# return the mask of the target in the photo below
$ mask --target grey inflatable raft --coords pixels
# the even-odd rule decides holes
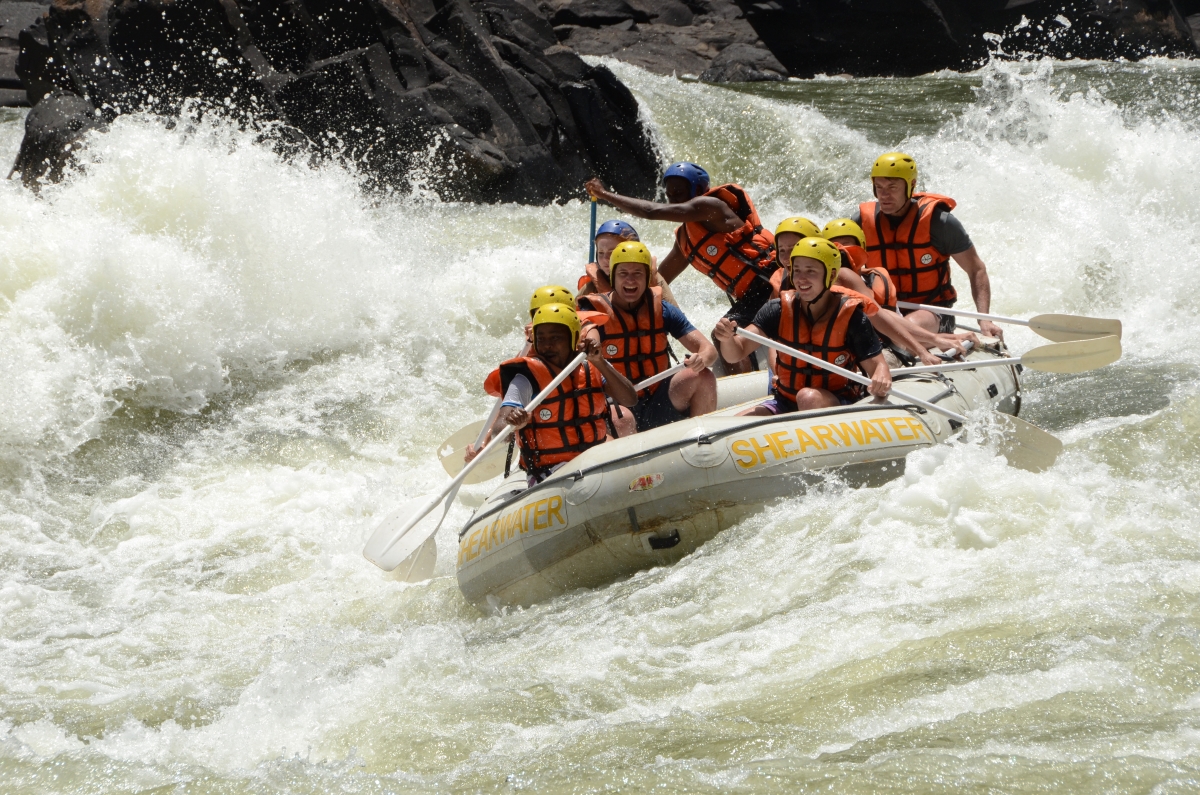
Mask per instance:
[[[942,442],[958,432],[957,423],[903,402],[877,403],[868,398],[850,406],[767,417],[737,417],[738,406],[609,442],[586,451],[538,485],[527,488],[524,473],[517,469],[479,506],[459,535],[457,577],[465,598],[481,606],[528,605],[577,588],[602,586],[648,567],[673,564],[722,531],[781,496],[793,496],[834,470],[850,485],[879,485],[902,474],[907,453]],[[1020,405],[1018,372],[1013,366],[995,366],[936,375],[904,376],[898,383],[906,393],[962,414],[984,406],[1015,415]],[[757,374],[722,386],[720,404],[727,405],[732,394],[751,403],[764,397],[766,378]],[[1005,355],[998,347],[974,350],[967,360],[983,360]]]

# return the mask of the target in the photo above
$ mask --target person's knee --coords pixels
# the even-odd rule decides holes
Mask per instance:
[[[797,392],[796,400],[797,410],[808,410],[833,406],[840,404],[836,398],[830,393],[824,390],[813,388],[803,388]]]
[[[623,437],[635,434],[637,432],[636,421],[632,413],[628,408],[619,406],[613,406],[612,421],[618,437]]]

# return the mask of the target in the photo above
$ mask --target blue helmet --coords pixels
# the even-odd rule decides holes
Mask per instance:
[[[691,187],[691,199],[708,191],[710,182],[708,173],[698,165],[688,162],[678,162],[669,166],[664,173],[663,178],[664,185],[667,177],[680,177],[686,179]]]
[[[596,234],[597,237],[604,234],[612,234],[628,240],[639,241],[640,239],[635,229],[629,224],[620,220],[610,220],[605,222],[597,229]]]

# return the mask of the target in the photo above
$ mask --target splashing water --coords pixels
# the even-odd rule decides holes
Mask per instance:
[[[524,301],[540,283],[573,283],[586,255],[587,206],[578,199],[556,207],[474,206],[366,194],[350,169],[285,161],[250,135],[209,120],[174,126],[130,115],[90,140],[83,170],[37,197],[12,182],[0,184],[0,769],[5,792],[398,792],[502,790],[864,791],[1196,791],[1200,774],[1200,515],[1200,413],[1197,300],[1187,286],[1200,265],[1200,183],[1188,167],[1200,139],[1200,65],[1153,59],[1139,64],[1010,64],[909,79],[830,79],[733,88],[681,82],[610,63],[637,95],[667,157],[700,161],[717,180],[745,184],[769,225],[797,213],[828,221],[870,196],[865,171],[878,152],[899,147],[917,156],[925,188],[951,195],[992,275],[994,311],[1017,316],[1055,310],[1123,319],[1124,360],[1078,377],[1026,373],[1024,414],[1068,443],[1057,466],[1038,476],[1009,468],[983,445],[948,446],[912,454],[901,477],[882,488],[848,490],[835,479],[805,498],[786,499],[714,540],[682,563],[524,610],[484,616],[463,602],[453,577],[453,533],[443,532],[438,577],[419,586],[394,583],[360,558],[362,543],[383,511],[445,482],[433,453],[443,437],[487,412],[482,376],[519,346]],[[697,326],[711,327],[726,299],[691,272],[675,292]],[[11,158],[20,140],[21,116],[0,115],[0,153]],[[446,526],[459,526],[490,486],[467,487]],[[660,257],[672,241],[669,224],[636,224]],[[1009,342],[1024,351],[1038,339],[1013,327]]]

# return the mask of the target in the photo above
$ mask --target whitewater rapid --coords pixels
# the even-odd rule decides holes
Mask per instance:
[[[769,226],[794,213],[829,221],[868,196],[867,167],[879,152],[899,147],[917,156],[925,188],[951,195],[992,276],[994,312],[1023,316],[1050,310],[1121,318],[1125,358],[1105,370],[1073,377],[1026,373],[1023,414],[1067,443],[1058,464],[1039,476],[1007,467],[985,444],[961,444],[912,454],[903,477],[878,489],[847,490],[837,483],[754,517],[676,565],[527,609],[486,616],[463,602],[454,579],[455,532],[440,534],[438,576],[418,586],[395,583],[361,558],[362,544],[383,513],[446,482],[434,452],[446,435],[487,413],[482,377],[518,348],[527,296],[542,283],[574,283],[587,253],[587,206],[578,199],[550,207],[456,205],[437,200],[424,173],[404,198],[364,193],[352,167],[286,161],[252,135],[210,119],[175,125],[129,115],[90,140],[81,173],[36,195],[12,181],[0,183],[0,772],[5,793],[176,792],[671,791],[1196,791],[1200,786],[1200,363],[1195,279],[1200,275],[1200,64],[1163,60],[1131,64],[992,64],[979,72],[904,79],[833,79],[733,88],[688,83],[610,64],[636,93],[665,158],[700,161],[716,178],[746,185]],[[696,325],[708,329],[728,304],[701,276],[686,273],[674,291]],[[15,156],[23,117],[0,114],[0,158]],[[490,486],[467,487],[445,527],[459,528]],[[660,257],[672,242],[669,224],[635,224]],[[1025,329],[1008,329],[1014,351],[1038,343]]]

